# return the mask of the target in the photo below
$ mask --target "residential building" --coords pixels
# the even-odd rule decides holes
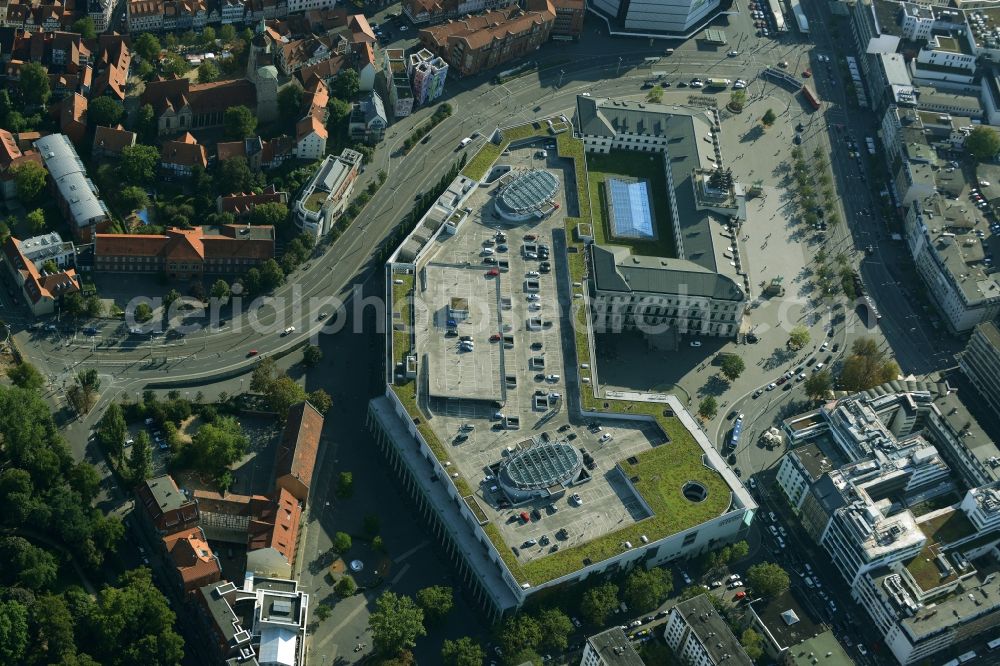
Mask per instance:
[[[416,53],[409,55],[409,65],[408,74],[411,81],[415,104],[421,106],[433,102],[443,94],[449,65],[440,57],[435,55],[426,49],[421,49]]]
[[[910,71],[914,82],[920,84],[930,83],[940,86],[954,85],[960,89],[971,84],[977,70],[977,59],[966,36],[961,33],[942,32],[935,31],[910,64]]]
[[[209,635],[206,642],[218,660],[235,659],[239,663],[251,661],[262,665],[305,666],[305,637],[309,614],[310,596],[301,590],[295,580],[260,576],[248,571],[240,588],[229,582],[214,583],[199,589],[197,596],[202,619]]]
[[[99,50],[94,69],[92,96],[108,96],[124,104],[126,93],[126,89],[131,63],[131,52],[123,37],[116,34],[99,35],[98,40]]]
[[[84,140],[86,134],[87,122],[88,101],[86,97],[77,93],[73,93],[63,99],[60,105],[60,130],[73,144],[78,145]]]
[[[88,15],[94,23],[95,29],[98,33],[104,32],[108,28],[110,20],[116,4],[115,0],[88,0],[87,7]]]
[[[346,208],[359,172],[362,160],[361,153],[345,148],[339,156],[328,155],[310,181],[305,186],[294,203],[293,207],[296,223],[303,232],[307,232],[318,238],[325,236]]]
[[[115,128],[100,126],[96,127],[91,154],[96,158],[120,156],[123,149],[136,144],[137,135],[133,132],[127,131],[119,125]]]
[[[274,228],[269,226],[222,225],[217,227],[203,226],[183,230],[170,227],[163,235],[145,234],[97,234],[95,238],[94,270],[113,272],[148,272],[165,273],[167,277],[184,279],[197,278],[207,274],[239,274],[274,257]]]
[[[82,162],[68,137],[63,134],[52,134],[41,138],[34,142],[34,147],[41,157],[44,165],[49,172],[54,195],[77,240],[89,243],[94,231],[101,231],[110,224],[110,215],[106,204],[100,199],[97,188],[88,177]]]
[[[588,638],[584,645],[580,666],[644,666],[644,662],[639,656],[631,642],[620,627],[616,626]]]
[[[246,218],[256,206],[267,203],[273,203],[288,204],[288,192],[278,192],[273,184],[260,193],[235,193],[223,196],[218,196],[216,200],[218,213],[231,213],[238,219]]]
[[[221,22],[223,25],[236,24],[240,24],[245,21],[246,9],[246,0],[223,0],[221,4]]]
[[[359,91],[363,93],[370,92],[374,90],[376,78],[378,73],[378,64],[374,48],[371,44],[363,43],[354,45],[353,54],[354,64],[359,76]]]
[[[304,504],[284,487],[278,487],[272,496],[263,501],[256,497],[252,503],[252,517],[247,530],[247,570],[263,575],[276,576],[290,576],[295,562],[299,527]]]
[[[277,486],[287,491],[300,502],[304,504],[307,500],[320,443],[324,419],[322,414],[307,401],[292,406],[289,411],[277,455],[275,477]]]
[[[605,153],[615,149],[654,153],[654,158],[661,159],[667,173],[669,217],[674,226],[673,234],[676,244],[676,258],[634,256],[623,246],[589,244],[594,290],[591,309],[596,331],[640,330],[653,336],[671,330],[684,335],[736,336],[746,306],[748,285],[727,256],[728,245],[714,240],[721,237],[728,220],[712,202],[698,196],[710,180],[700,179],[699,174],[715,167],[716,154],[711,151],[712,119],[706,110],[578,96],[574,124],[587,152]]]
[[[204,533],[200,527],[192,528],[163,537],[163,545],[172,568],[177,587],[185,595],[194,593],[204,586],[218,582],[221,578],[221,565],[218,558],[212,550]]]
[[[965,349],[960,356],[959,365],[964,373],[976,388],[980,396],[991,405],[993,409],[1000,413],[1000,331],[994,321],[985,321],[975,326]]]
[[[985,252],[984,243],[989,237],[989,225],[975,214],[970,204],[933,194],[911,202],[904,219],[905,238],[918,272],[927,288],[928,294],[937,307],[949,330],[955,333],[967,332],[982,322],[993,320],[1000,312],[1000,289]]]
[[[195,166],[207,169],[208,163],[207,152],[205,146],[199,144],[190,132],[184,132],[178,139],[166,141],[162,144],[160,166],[170,177],[190,177]]]
[[[734,636],[725,619],[721,617],[705,594],[679,603],[672,608],[664,627],[664,639],[679,661],[690,666],[751,666],[753,662],[747,656],[738,639]]]
[[[288,0],[287,9],[288,13],[293,13],[307,11],[325,10],[334,9],[336,6],[336,0]]]
[[[163,475],[146,480],[135,489],[138,501],[136,506],[141,507],[140,515],[158,538],[184,532],[197,526],[199,521],[198,503],[182,493],[171,476]]]
[[[158,32],[164,29],[164,19],[163,8],[161,0],[127,0],[127,16],[129,32],[135,34],[142,32]]]
[[[287,159],[293,156],[295,147],[294,141],[289,136],[279,136],[269,140],[262,140],[259,136],[247,138],[243,141],[223,142],[216,144],[217,154],[217,160],[221,161],[235,157],[242,157],[246,159],[251,170],[256,171],[271,169],[279,166]]]
[[[812,638],[807,639],[789,648],[783,655],[782,666],[816,666],[820,663],[824,666],[854,666],[855,662],[848,655],[831,630],[827,630]]]
[[[246,79],[227,80],[204,84],[193,83],[187,78],[156,79],[147,83],[140,99],[141,104],[151,104],[156,115],[159,135],[172,135],[182,132],[222,126],[225,112],[230,106],[245,105],[253,111],[257,110],[258,90],[254,83]]]
[[[29,161],[33,162],[41,166],[43,165],[40,155],[34,149],[23,150],[13,134],[0,128],[0,195],[5,199],[15,198],[16,194],[16,184],[13,169]]]
[[[431,25],[451,19],[487,11],[505,8],[515,4],[514,0],[403,0],[402,7],[403,13],[416,25]]]
[[[295,155],[300,159],[315,161],[321,159],[326,153],[326,146],[328,138],[326,123],[328,116],[328,110],[327,106],[329,99],[328,90],[324,82],[317,80],[305,102],[305,115],[296,125],[296,140]]]
[[[439,25],[422,29],[419,34],[421,46],[444,59],[459,76],[471,76],[521,57],[533,52],[547,40],[555,20],[555,11],[549,0],[529,0],[527,11],[514,6],[473,16],[468,16]]]
[[[979,95],[968,92],[961,92],[953,90],[946,90],[932,85],[924,84],[918,90],[917,105],[920,110],[979,119],[983,117],[982,103]]]
[[[656,0],[646,3],[630,3],[623,0],[596,0],[590,9],[613,23],[620,33],[641,36],[660,36],[664,33],[693,34],[694,28],[708,23],[720,6],[720,0]]]
[[[552,0],[552,4],[555,10],[555,20],[551,33],[554,39],[569,39],[578,40],[583,32],[583,25],[586,12],[586,2],[582,0]]]
[[[75,249],[72,243],[63,243],[58,234],[53,233],[21,241],[12,236],[8,237],[3,246],[3,257],[9,277],[19,290],[22,298],[35,317],[54,313],[64,295],[80,291],[80,281],[72,265],[75,259]],[[44,265],[51,260],[57,267],[56,271],[48,271]]]
[[[358,103],[354,104],[349,121],[349,135],[353,141],[361,141],[367,144],[377,144],[383,139],[388,123],[384,106],[380,97],[376,92],[372,91],[362,98]]]
[[[763,637],[763,647],[766,655],[779,664],[784,662],[785,655],[798,645],[811,640],[830,630],[821,619],[812,613],[820,611],[819,603],[808,590],[798,586],[793,586],[777,595],[753,600],[745,606],[744,623]]]
[[[385,49],[383,62],[389,105],[394,118],[401,118],[411,114],[414,107],[414,101],[407,69],[404,49]]]

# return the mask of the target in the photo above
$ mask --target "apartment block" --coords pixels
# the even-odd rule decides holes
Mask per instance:
[[[980,396],[1000,414],[1000,331],[992,320],[975,325],[965,350],[961,354],[959,362],[961,369],[976,388]]]
[[[404,49],[386,49],[384,53],[383,65],[388,95],[388,102],[394,118],[406,117],[412,113],[414,108],[414,98],[407,69],[407,63]]]
[[[718,612],[705,594],[679,603],[671,609],[663,631],[664,639],[680,662],[689,666],[752,666],[753,662],[749,658],[726,621]]]
[[[293,207],[296,223],[303,232],[307,232],[318,238],[325,236],[332,229],[333,225],[347,207],[362,161],[361,153],[345,148],[339,156],[328,155],[316,173],[303,189],[294,203]]]
[[[436,56],[427,49],[420,49],[418,52],[410,55],[408,72],[411,82],[416,105],[421,106],[433,102],[443,94],[449,65],[440,57]]]
[[[459,76],[471,76],[531,53],[548,39],[555,20],[555,11],[549,0],[529,0],[526,11],[516,6],[450,21],[444,24],[422,29],[419,35],[422,47],[443,58]]]

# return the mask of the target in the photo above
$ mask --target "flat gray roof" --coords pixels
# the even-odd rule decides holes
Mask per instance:
[[[725,664],[733,666],[752,666],[752,662],[746,654],[725,620],[720,615],[706,595],[702,595],[679,603],[674,609],[683,616],[697,639],[715,664]]]
[[[106,205],[98,196],[97,188],[89,179],[85,168],[76,151],[66,136],[62,134],[54,134],[41,138],[33,144],[40,154],[62,198],[67,204],[72,223],[78,227],[83,227],[109,216]]]
[[[591,648],[602,659],[599,663],[603,666],[644,666],[644,662],[639,656],[621,628],[616,626],[603,632],[589,637],[587,641]]]
[[[617,246],[604,247],[591,245],[595,282],[599,291],[642,292],[708,297],[720,300],[742,301],[746,297],[737,283],[730,278],[686,260],[632,255],[628,248]]]

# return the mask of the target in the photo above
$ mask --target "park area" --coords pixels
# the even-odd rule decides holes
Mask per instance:
[[[675,257],[676,253],[667,196],[668,188],[662,153],[645,154],[632,151],[613,151],[606,154],[591,153],[586,156],[595,242],[601,245],[619,245],[629,247],[634,255],[665,257]],[[608,181],[644,182],[650,195],[649,212],[652,223],[652,238],[615,235],[611,218],[615,209]]]

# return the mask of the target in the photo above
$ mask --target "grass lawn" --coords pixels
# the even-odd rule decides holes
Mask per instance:
[[[676,257],[667,192],[667,183],[661,154],[647,154],[630,151],[614,151],[607,154],[591,154],[586,156],[587,162],[590,206],[592,211],[595,240],[599,245],[612,244],[631,247],[633,254],[648,256]],[[654,241],[641,241],[611,237],[611,220],[607,218],[611,201],[606,201],[605,181],[616,176],[629,176],[646,180],[652,193],[654,223],[658,239]]]

